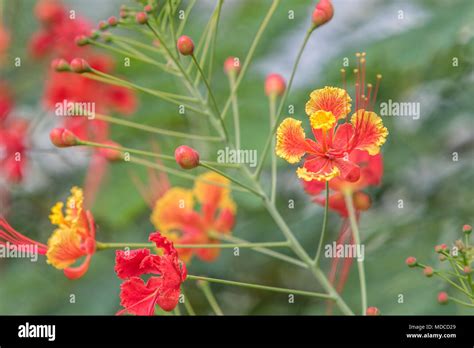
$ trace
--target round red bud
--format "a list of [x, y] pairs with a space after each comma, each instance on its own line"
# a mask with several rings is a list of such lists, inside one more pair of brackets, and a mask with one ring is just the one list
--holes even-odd
[[153, 10], [153, 6], [152, 6], [148, 4], [148, 6], [147, 4], [144, 8], [144, 11], [147, 13], [151, 13]]
[[237, 75], [240, 71], [241, 67], [240, 66], [240, 60], [236, 57], [231, 56], [227, 58], [224, 63], [224, 72], [227, 74], [235, 74]]
[[148, 17], [146, 13], [144, 12], [138, 12], [136, 15], [136, 21], [138, 24], [142, 24], [142, 25], [147, 23], [148, 19]]
[[120, 10], [119, 15], [122, 19], [124, 19], [128, 17], [128, 12], [124, 10]]
[[116, 17], [114, 16], [110, 16], [112, 17], [109, 17], [107, 21], [110, 26], [115, 27], [118, 23], [118, 21]]
[[443, 243], [444, 244], [436, 245], [435, 248], [435, 252], [440, 253], [447, 250], [447, 245]]
[[285, 91], [286, 85], [285, 81], [281, 75], [274, 73], [267, 75], [267, 77], [265, 83], [265, 94], [268, 96], [274, 95], [281, 96]]
[[194, 48], [194, 44], [193, 40], [189, 37], [185, 35], [182, 35], [177, 41], [177, 46], [178, 50], [181, 54], [186, 56], [191, 55], [193, 54]]
[[77, 46], [84, 46], [88, 44], [89, 43], [89, 39], [87, 36], [83, 35], [80, 35], [75, 38], [75, 42]]
[[66, 147], [78, 145], [78, 140], [79, 140], [70, 130], [63, 128], [54, 128], [50, 133], [50, 139], [53, 144], [58, 147]]
[[109, 26], [109, 24], [105, 21], [103, 20], [99, 22], [98, 26], [99, 30], [103, 31], [106, 30]]
[[364, 211], [368, 210], [371, 206], [371, 199], [369, 195], [363, 192], [359, 191], [358, 191], [354, 193], [353, 198], [354, 206], [356, 210], [360, 211]]
[[449, 298], [447, 293], [445, 292], [440, 292], [437, 297], [437, 299], [440, 304], [444, 304], [448, 303]]
[[424, 268], [423, 272], [426, 277], [430, 277], [433, 276], [434, 272], [433, 268], [429, 266], [428, 266]]
[[415, 267], [417, 263], [417, 261], [415, 257], [409, 256], [411, 257], [408, 257], [405, 261], [406, 264], [410, 267]]
[[472, 226], [467, 224], [463, 226], [463, 232], [467, 234], [470, 234], [472, 231]]
[[70, 71], [70, 66], [66, 60], [62, 59], [53, 59], [51, 63], [51, 67], [55, 70], [59, 72], [66, 71]]
[[199, 164], [199, 154], [197, 151], [190, 147], [185, 145], [180, 145], [182, 146], [177, 147], [175, 151], [175, 159], [177, 163], [181, 168], [186, 169], [191, 169], [196, 168]]
[[380, 314], [380, 310], [376, 307], [375, 307], [371, 306], [373, 307], [368, 307], [366, 310], [366, 315], [369, 316], [379, 316]]
[[470, 274], [472, 272], [472, 268], [470, 266], [466, 266], [463, 268], [463, 272], [466, 274]]
[[318, 27], [330, 21], [332, 18], [334, 14], [333, 4], [332, 6], [331, 0], [320, 0], [316, 6], [314, 11], [313, 12], [312, 17], [312, 21], [314, 28]]
[[81, 58], [74, 58], [70, 63], [71, 70], [74, 72], [78, 73], [82, 73], [90, 71], [91, 69], [87, 61]]

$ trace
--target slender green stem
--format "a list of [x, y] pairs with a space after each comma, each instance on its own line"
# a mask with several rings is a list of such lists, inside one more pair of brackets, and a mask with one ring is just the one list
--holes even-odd
[[306, 296], [315, 297], [319, 298], [326, 299], [334, 300], [334, 298], [327, 294], [300, 290], [284, 288], [277, 287], [267, 286], [256, 284], [246, 283], [234, 281], [220, 279], [191, 275], [186, 276], [188, 279], [206, 281], [220, 284], [236, 286], [255, 289], [290, 294]]
[[[301, 261], [297, 259], [275, 251], [270, 249], [259, 247], [252, 247], [251, 249], [266, 255], [286, 262], [303, 268], [308, 268], [308, 265]], [[251, 243], [246, 240], [232, 236], [215, 232], [209, 233], [209, 235], [213, 238], [229, 242], [238, 243]]]
[[221, 11], [223, 3], [223, 0], [218, 0], [218, 2], [217, 6], [213, 31], [211, 42], [211, 50], [209, 63], [208, 70], [208, 80], [211, 81], [215, 57], [215, 53], [216, 43], [218, 31], [218, 26], [220, 18]]
[[[168, 4], [169, 12], [168, 10], [169, 20], [169, 26], [170, 30], [171, 38], [173, 42], [177, 42], [177, 38], [174, 26], [174, 14], [175, 12], [173, 8], [171, 0], [168, 0]], [[179, 52], [177, 46], [175, 45], [176, 52], [176, 56], [179, 57]]]
[[184, 290], [185, 289], [181, 289], [181, 292], [184, 296], [184, 306], [189, 316], [195, 316], [196, 314], [192, 306], [188, 296], [187, 295]]
[[279, 4], [280, 0], [273, 0], [272, 4], [269, 9], [257, 32], [251, 45], [241, 69], [240, 73], [235, 85], [230, 94], [222, 111], [222, 119], [224, 119], [227, 112], [230, 106], [232, 98], [236, 94], [241, 82], [244, 77], [249, 66], [253, 58], [254, 53], [260, 41], [262, 35], [269, 23], [273, 15]]
[[[361, 241], [358, 227], [356, 219], [355, 212], [352, 195], [348, 190], [344, 192], [345, 203], [348, 210], [350, 223], [352, 231], [354, 237], [354, 241], [356, 245], [360, 245]], [[367, 295], [365, 274], [364, 261], [358, 261], [357, 264], [359, 273], [360, 287], [361, 295], [362, 311], [362, 315], [365, 315], [367, 307]]]
[[[130, 157], [129, 161], [133, 163], [145, 166], [149, 168], [155, 169], [166, 173], [192, 181], [196, 181], [197, 176], [192, 174], [186, 173], [181, 170], [176, 170], [165, 166], [158, 163], [148, 161], [140, 158]], [[203, 182], [213, 185], [226, 188], [228, 187], [228, 185], [219, 183], [212, 181], [201, 179], [199, 179]], [[249, 193], [249, 191], [238, 186], [232, 185], [231, 190], [242, 192]]]
[[215, 172], [230, 180], [230, 181], [243, 188], [255, 194], [261, 198], [263, 194], [260, 192], [247, 185], [242, 183], [236, 179], [219, 170], [208, 164], [201, 161], [200, 161], [199, 165], [210, 170]]
[[219, 121], [226, 141], [228, 139], [228, 135], [227, 130], [224, 123], [215, 98], [209, 83], [196, 58], [194, 54], [191, 55], [193, 61], [195, 64], [205, 84], [207, 89], [214, 108], [215, 109], [216, 117]]
[[325, 190], [326, 190], [325, 195], [325, 205], [324, 212], [323, 221], [320, 238], [317, 250], [314, 261], [314, 265], [318, 267], [322, 249], [323, 243], [324, 241], [327, 224], [329, 207], [329, 183], [330, 182], [326, 181]]
[[282, 112], [288, 96], [290, 90], [292, 86], [295, 74], [303, 53], [312, 32], [312, 30], [308, 30], [304, 38], [303, 43], [299, 51], [291, 73], [287, 88], [286, 88], [281, 100], [279, 106], [276, 116], [276, 121], [266, 141], [262, 155], [258, 166], [255, 172], [255, 177], [259, 178], [267, 155], [269, 150], [276, 131], [278, 126], [278, 123], [282, 115]]
[[180, 24], [177, 30], [177, 34], [178, 38], [182, 33], [186, 24], [187, 20], [192, 9], [196, 3], [196, 0], [190, 0], [186, 9], [185, 10], [184, 14], [184, 18], [182, 19]]
[[474, 304], [468, 303], [467, 303], [456, 298], [450, 296], [449, 299], [450, 300], [451, 300], [456, 303], [469, 307], [474, 307]]
[[[213, 294], [211, 289], [209, 283], [201, 277], [197, 284], [203, 292], [203, 293], [208, 301], [212, 309], [216, 315], [221, 316], [223, 315], [223, 312], [220, 307], [216, 299]], [[192, 276], [188, 275], [188, 278], [193, 279]]]
[[[233, 120], [234, 122], [234, 131], [235, 145], [236, 149], [241, 149], [240, 140], [241, 142], [240, 135], [240, 118], [239, 111], [237, 94], [235, 94], [232, 99]], [[229, 74], [229, 83], [231, 91], [234, 88], [235, 84], [235, 72], [231, 71]]]
[[[271, 158], [271, 191], [270, 198], [273, 205], [276, 199], [277, 176], [277, 167], [276, 156], [273, 151]], [[276, 121], [275, 118], [276, 98], [276, 94], [272, 94], [269, 98], [269, 111], [270, 127], [270, 131], [274, 126]], [[272, 148], [275, 144], [275, 138], [272, 142]]]
[[[215, 249], [238, 248], [256, 248], [260, 247], [271, 248], [287, 247], [289, 246], [288, 242], [259, 242], [255, 243], [242, 243], [202, 244], [184, 244], [180, 243], [174, 244], [174, 247], [179, 249], [183, 248], [190, 249]], [[130, 248], [148, 248], [156, 246], [152, 243], [107, 243], [97, 242], [97, 250], [113, 249], [117, 249], [129, 247]]]
[[123, 153], [125, 152], [132, 153], [140, 155], [153, 157], [171, 161], [175, 161], [175, 158], [173, 156], [161, 154], [153, 152], [125, 147], [117, 146], [89, 141], [83, 140], [78, 140], [78, 145], [88, 146], [100, 148], [105, 148], [109, 149], [116, 150]]
[[474, 298], [474, 296], [457, 284], [447, 277], [442, 274], [438, 273], [435, 273], [436, 275], [446, 281], [455, 288], [463, 293], [470, 298]]
[[96, 119], [102, 120], [111, 123], [133, 128], [156, 134], [160, 134], [175, 137], [206, 141], [215, 142], [219, 142], [223, 140], [220, 137], [214, 136], [208, 136], [192, 134], [181, 132], [173, 131], [166, 129], [159, 128], [147, 125], [114, 117], [100, 114], [96, 114]]

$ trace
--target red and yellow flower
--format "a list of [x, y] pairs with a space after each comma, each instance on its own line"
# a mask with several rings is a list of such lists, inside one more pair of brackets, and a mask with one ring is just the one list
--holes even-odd
[[313, 91], [306, 105], [306, 110], [315, 140], [307, 139], [301, 122], [293, 118], [286, 118], [280, 125], [277, 132], [276, 154], [290, 163], [297, 163], [306, 156], [303, 166], [297, 169], [297, 176], [306, 181], [316, 180], [321, 181], [328, 181], [339, 176], [344, 180], [351, 182], [357, 181], [360, 176], [360, 167], [350, 160], [351, 153], [356, 150], [366, 151], [371, 156], [378, 154], [381, 146], [385, 143], [388, 132], [384, 126], [380, 117], [374, 112], [363, 109], [357, 109], [348, 122], [342, 122], [350, 111], [351, 99], [345, 90], [334, 87], [325, 87], [325, 88]]
[[[230, 233], [235, 223], [236, 205], [231, 197], [230, 184], [229, 180], [214, 172], [207, 172], [197, 177], [193, 190], [177, 187], [170, 188], [162, 197], [157, 200], [151, 216], [151, 220], [155, 227], [165, 236], [177, 244], [207, 244], [220, 243], [210, 235], [211, 232], [226, 234]], [[214, 261], [219, 255], [219, 248], [187, 249], [179, 249], [180, 258], [187, 261], [195, 254], [201, 259], [207, 261]], [[198, 210], [195, 206], [200, 205]]]
[[[170, 311], [175, 308], [179, 300], [181, 284], [186, 279], [187, 273], [185, 265], [179, 260], [177, 250], [174, 248], [173, 243], [159, 233], [156, 232], [151, 234], [149, 240], [155, 243], [157, 248], [162, 249], [163, 253], [161, 256], [152, 254], [149, 249], [138, 249], [130, 251], [117, 250], [116, 255], [116, 259], [115, 270], [119, 278], [126, 280], [121, 285], [121, 293], [120, 291], [121, 305], [125, 308], [118, 312], [118, 315], [127, 313], [138, 315], [154, 315], [156, 305], [166, 311]], [[151, 273], [153, 275], [145, 282], [140, 276]]]
[[[38, 248], [38, 253], [47, 257], [47, 263], [58, 269], [63, 270], [64, 274], [70, 279], [76, 279], [82, 277], [88, 270], [92, 256], [95, 252], [96, 248], [95, 231], [95, 223], [92, 215], [90, 211], [84, 209], [83, 205], [84, 199], [82, 190], [74, 186], [71, 190], [71, 195], [67, 200], [65, 210], [63, 201], [56, 203], [51, 210], [50, 220], [52, 224], [57, 226], [46, 245], [32, 240], [16, 231], [9, 225], [5, 219], [0, 218], [0, 244], [5, 245], [8, 243], [12, 245], [36, 245]], [[73, 265], [84, 256], [85, 258], [79, 266], [74, 267]]]

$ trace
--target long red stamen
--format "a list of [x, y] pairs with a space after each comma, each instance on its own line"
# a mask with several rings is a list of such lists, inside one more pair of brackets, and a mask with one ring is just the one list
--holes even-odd
[[42, 255], [46, 254], [47, 250], [47, 246], [46, 245], [33, 240], [25, 236], [13, 229], [9, 224], [4, 218], [0, 217], [0, 245], [7, 245], [7, 243], [14, 245], [38, 245], [38, 253]]
[[375, 109], [375, 105], [378, 91], [379, 90], [380, 82], [382, 78], [382, 76], [381, 74], [377, 74], [376, 79], [376, 85], [374, 90], [373, 99], [371, 103], [372, 103], [372, 105], [371, 109], [373, 110]]

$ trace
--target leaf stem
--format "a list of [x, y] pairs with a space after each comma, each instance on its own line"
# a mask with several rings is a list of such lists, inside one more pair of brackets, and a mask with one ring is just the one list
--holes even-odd
[[[353, 204], [353, 200], [352, 195], [350, 191], [345, 191], [344, 194], [345, 203], [348, 210], [350, 223], [352, 231], [354, 237], [354, 241], [356, 245], [360, 245], [361, 243], [359, 231], [355, 215], [355, 210]], [[367, 295], [365, 274], [364, 263], [363, 261], [358, 261], [357, 264], [359, 273], [360, 289], [361, 293], [362, 315], [365, 315], [367, 307]]]
[[[197, 283], [198, 287], [199, 286], [210, 305], [212, 309], [216, 315], [221, 316], [223, 315], [223, 312], [220, 307], [215, 297], [207, 280], [203, 280], [204, 277], [199, 277], [201, 278]], [[193, 279], [193, 276], [188, 275], [187, 278]]]
[[313, 262], [315, 266], [318, 266], [322, 250], [323, 243], [324, 241], [327, 224], [329, 207], [329, 183], [330, 182], [326, 181], [325, 188], [326, 192], [325, 193], [326, 197], [325, 198], [325, 205], [324, 212], [323, 221], [320, 238], [316, 254]]
[[307, 291], [277, 287], [267, 286], [256, 284], [246, 283], [234, 281], [212, 278], [200, 276], [192, 275], [187, 276], [188, 279], [206, 281], [220, 284], [236, 286], [254, 289], [290, 294], [306, 296], [315, 297], [325, 299], [334, 300], [334, 298], [327, 294]]

